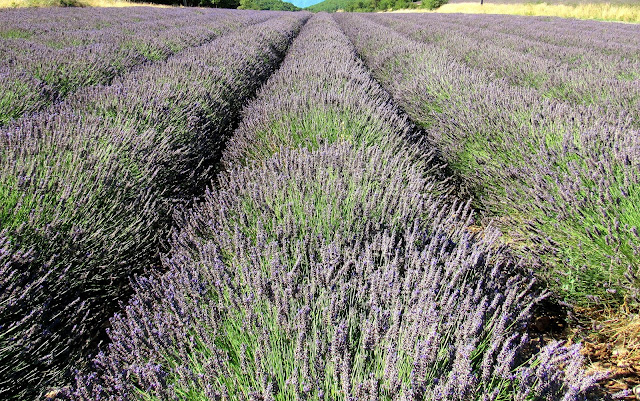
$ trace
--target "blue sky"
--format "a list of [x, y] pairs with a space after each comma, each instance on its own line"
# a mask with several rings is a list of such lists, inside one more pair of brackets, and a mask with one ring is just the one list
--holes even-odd
[[285, 0], [283, 1], [287, 1], [297, 6], [302, 8], [307, 7], [311, 5], [316, 4], [322, 1], [323, 0]]

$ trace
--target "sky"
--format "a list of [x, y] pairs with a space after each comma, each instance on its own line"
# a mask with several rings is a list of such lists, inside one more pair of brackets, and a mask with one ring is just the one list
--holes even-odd
[[318, 3], [322, 1], [323, 0], [283, 0], [289, 2], [301, 8], [307, 7]]

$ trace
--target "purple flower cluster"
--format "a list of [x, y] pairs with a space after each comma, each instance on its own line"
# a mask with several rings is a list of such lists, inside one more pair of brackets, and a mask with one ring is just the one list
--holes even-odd
[[[627, 29], [617, 29], [613, 26], [614, 36], [607, 30], [609, 41], [602, 41], [603, 29], [597, 30], [599, 36], [594, 36], [592, 23], [583, 27], [565, 22], [551, 28], [567, 37], [574, 38], [574, 41], [550, 41], [545, 37], [536, 40], [534, 32], [548, 32], [550, 27], [538, 26], [535, 21], [523, 20], [518, 24], [510, 20], [513, 29], [505, 29], [501, 21], [492, 21], [502, 27], [497, 32], [488, 26], [491, 20], [486, 17], [461, 19], [444, 14], [432, 17], [433, 21], [426, 30], [422, 19], [410, 16], [372, 19], [414, 39], [435, 44], [457, 62], [488, 73], [488, 79], [501, 81], [509, 86], [534, 88], [544, 97], [565, 101], [572, 105], [601, 105], [601, 117], [613, 124], [617, 123], [621, 115], [638, 106], [638, 85], [633, 78], [640, 65], [637, 50], [640, 46], [640, 36]], [[638, 126], [640, 116], [632, 114]], [[620, 37], [629, 38], [636, 45], [629, 45], [627, 40]], [[522, 31], [515, 31], [518, 25]]]
[[[175, 211], [201, 193], [212, 178], [225, 141], [236, 126], [243, 105], [277, 66], [308, 14], [267, 13], [256, 17], [267, 21], [225, 35], [211, 42], [184, 50], [162, 62], [153, 63], [120, 76], [109, 85], [82, 89], [48, 110], [0, 130], [0, 214], [2, 275], [0, 283], [0, 312], [2, 334], [0, 338], [0, 394], [3, 399], [25, 399], [35, 397], [49, 385], [60, 385], [70, 366], [80, 367], [82, 358], [96, 349], [97, 343], [103, 339], [105, 326], [120, 302], [130, 295], [129, 278], [159, 265], [159, 253], [164, 249]], [[246, 12], [248, 21], [257, 12]]]
[[[306, 24], [281, 66], [250, 104], [225, 156], [225, 168], [214, 187], [182, 217], [162, 265], [168, 270], [162, 277], [137, 279], [136, 291], [123, 313], [111, 319], [110, 344], [95, 359], [92, 372], [79, 371], [75, 384], [61, 392], [61, 398], [76, 400], [301, 400], [502, 400], [583, 399], [597, 379], [583, 374], [579, 348], [552, 344], [536, 351], [524, 331], [532, 306], [540, 299], [531, 291], [532, 281], [498, 241], [499, 233], [491, 227], [475, 234], [469, 228], [473, 215], [468, 203], [448, 200], [436, 161], [420, 159], [423, 144], [412, 145], [412, 129], [359, 62], [352, 46], [331, 16], [319, 13]], [[351, 91], [361, 96], [355, 99], [345, 94]]]
[[[258, 94], [258, 99], [248, 105], [242, 122], [234, 137], [234, 146], [229, 147], [224, 157], [228, 165], [249, 160], [258, 160], [269, 156], [283, 147], [294, 147], [303, 146], [311, 148], [327, 143], [345, 140], [356, 142], [374, 143], [389, 142], [388, 132], [398, 132], [409, 135], [414, 128], [395, 109], [388, 106], [390, 99], [380, 86], [373, 82], [367, 70], [357, 58], [349, 41], [340, 31], [335, 29], [319, 32], [311, 27], [317, 24], [326, 25], [317, 19], [309, 22], [300, 39], [293, 44], [279, 73], [273, 75], [265, 86]], [[327, 42], [334, 44], [330, 58], [326, 53]]]
[[140, 64], [163, 60], [185, 48], [200, 45], [212, 40], [224, 33], [266, 20], [273, 14], [244, 13], [233, 10], [198, 10], [186, 9], [161, 11], [153, 8], [139, 8], [129, 11], [92, 9], [67, 11], [63, 10], [6, 10], [0, 16], [0, 125], [6, 124], [11, 120], [40, 110], [82, 87], [100, 84], [108, 84], [115, 77]]
[[640, 238], [637, 234], [640, 223], [640, 178], [637, 161], [640, 150], [640, 90], [638, 77], [640, 36], [634, 25], [500, 16], [407, 16], [400, 20], [392, 15], [378, 16], [339, 15], [338, 20], [375, 76], [413, 120], [426, 129], [429, 140], [442, 151], [443, 158], [471, 189], [479, 207], [498, 219], [513, 239], [524, 240], [523, 255], [550, 267], [547, 278], [568, 300], [587, 303], [637, 298], [640, 281]]

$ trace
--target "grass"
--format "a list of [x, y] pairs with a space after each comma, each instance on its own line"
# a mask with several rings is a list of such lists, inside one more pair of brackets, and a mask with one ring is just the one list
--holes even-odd
[[18, 8], [41, 7], [128, 7], [141, 6], [164, 7], [170, 7], [172, 6], [158, 4], [134, 2], [123, 0], [0, 0], [0, 8]]
[[[490, 3], [482, 5], [477, 2], [459, 3], [445, 4], [434, 12], [445, 13], [493, 14], [504, 14], [534, 16], [542, 16], [610, 21], [614, 21], [634, 23], [640, 23], [640, 4], [621, 4], [599, 3], [569, 5], [565, 4], [532, 3], [512, 4], [492, 4]], [[428, 10], [422, 9], [412, 9], [408, 10], [399, 10], [394, 12], [428, 12]]]
[[14, 78], [3, 79], [4, 87], [0, 88], [0, 126], [6, 125], [12, 120], [20, 116], [25, 113], [37, 108], [41, 105], [50, 103], [45, 93], [37, 88], [33, 81], [24, 81]]
[[5, 30], [0, 32], [0, 38], [9, 39], [26, 39], [30, 38], [33, 34], [29, 31], [17, 28], [15, 29], [11, 29]]
[[346, 140], [352, 142], [357, 146], [362, 142], [370, 144], [376, 141], [382, 132], [386, 132], [384, 121], [376, 121], [375, 117], [364, 113], [355, 113], [337, 108], [325, 107], [318, 107], [302, 115], [286, 114], [272, 122], [268, 130], [257, 132], [254, 140], [250, 143], [245, 152], [248, 160], [260, 160], [268, 158], [279, 151], [282, 147], [289, 148], [305, 147], [311, 150], [316, 150], [324, 144], [330, 144]]

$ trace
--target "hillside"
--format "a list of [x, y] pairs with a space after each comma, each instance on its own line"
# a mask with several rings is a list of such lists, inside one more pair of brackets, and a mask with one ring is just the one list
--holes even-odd
[[263, 10], [286, 11], [297, 11], [302, 10], [296, 6], [291, 3], [280, 0], [240, 0], [240, 4], [239, 9], [254, 10]]
[[315, 12], [319, 12], [323, 11], [330, 12], [334, 12], [338, 10], [344, 10], [349, 7], [351, 3], [356, 3], [354, 2], [358, 0], [325, 0], [321, 2], [306, 8], [307, 10]]
[[306, 8], [306, 10], [314, 12], [319, 12], [323, 11], [328, 12], [335, 12], [339, 10], [350, 12], [366, 12], [381, 11], [405, 9], [415, 8], [417, 7], [412, 1], [406, 0], [324, 0], [324, 1]]

